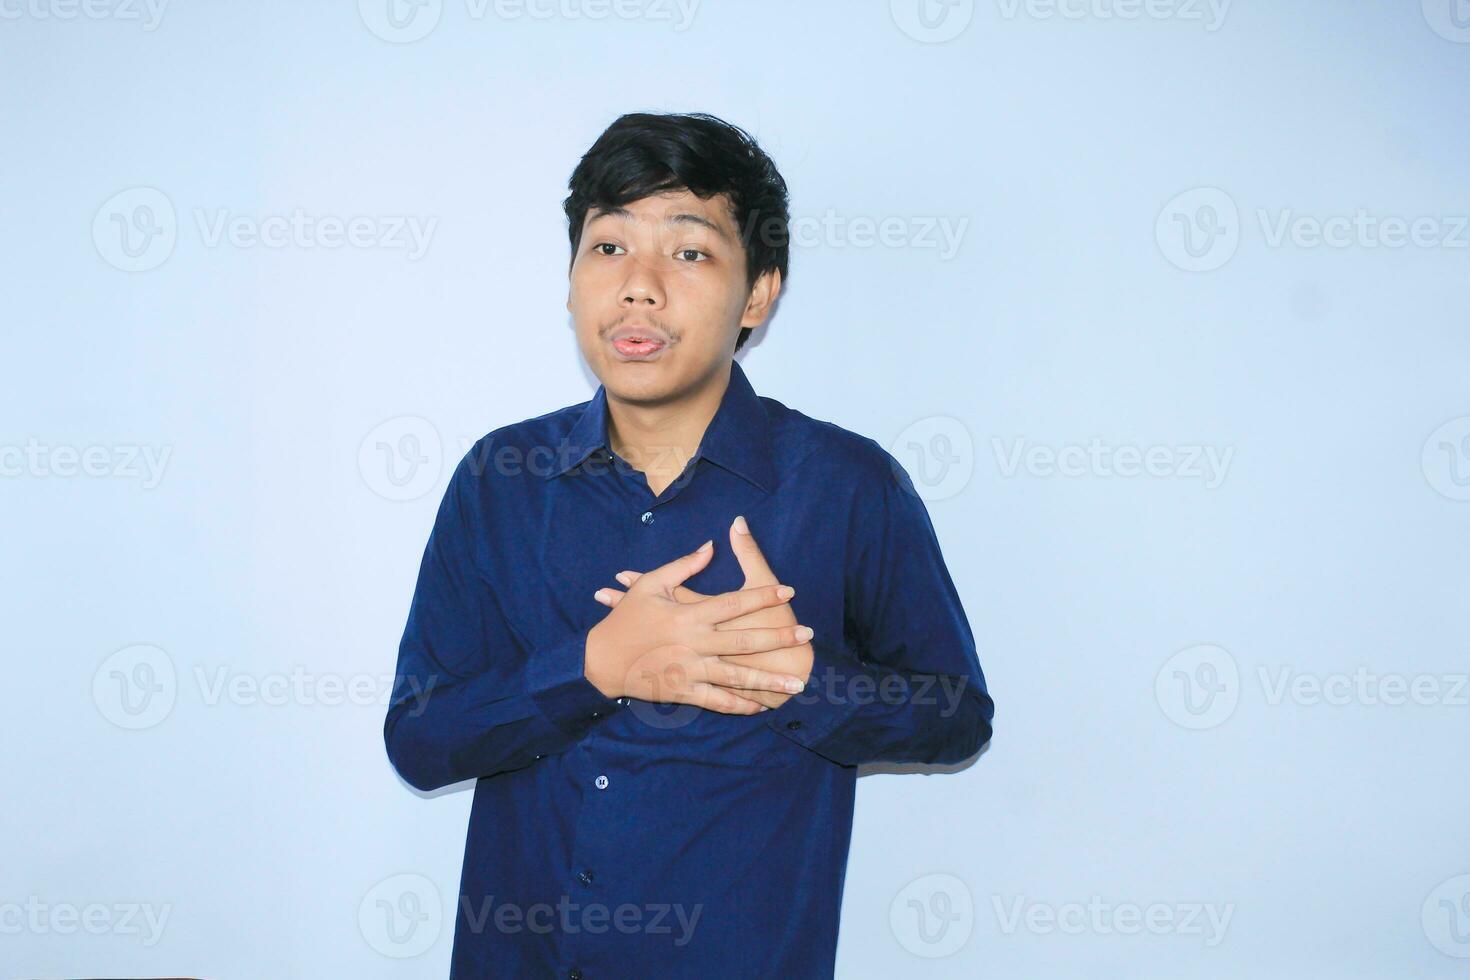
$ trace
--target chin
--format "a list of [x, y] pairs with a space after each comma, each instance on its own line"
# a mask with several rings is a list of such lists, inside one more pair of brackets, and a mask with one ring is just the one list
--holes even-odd
[[601, 379], [608, 392], [625, 401], [638, 401], [655, 402], [665, 398], [678, 388], [670, 378], [655, 371], [649, 370], [648, 366], [613, 363], [605, 377]]

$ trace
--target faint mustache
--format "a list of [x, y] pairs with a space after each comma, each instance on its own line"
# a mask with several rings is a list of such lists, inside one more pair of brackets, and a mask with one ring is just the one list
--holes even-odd
[[679, 341], [679, 336], [656, 318], [648, 316], [634, 317], [630, 315], [626, 315], [601, 330], [600, 335], [601, 339], [607, 339], [616, 331], [626, 325], [631, 320], [635, 319], [647, 324], [655, 331], [659, 332], [671, 346]]

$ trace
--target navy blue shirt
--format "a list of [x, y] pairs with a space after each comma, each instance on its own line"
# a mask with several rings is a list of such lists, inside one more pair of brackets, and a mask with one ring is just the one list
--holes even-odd
[[[755, 394], [740, 364], [732, 361], [728, 386], [695, 454], [679, 477], [656, 496], [642, 473], [608, 449], [605, 387], [588, 401], [495, 430], [478, 441], [453, 472], [428, 541], [399, 652], [396, 682], [384, 729], [388, 757], [403, 779], [421, 791], [476, 778], [455, 918], [451, 976], [608, 978], [831, 977], [860, 762], [952, 763], [972, 757], [990, 737], [993, 709], [966, 617], [925, 507], [901, 465], [877, 442]], [[728, 543], [729, 524], [742, 513], [778, 580], [794, 586], [793, 614], [813, 630], [814, 664], [807, 688], [777, 708], [747, 716], [605, 696], [583, 676], [586, 635], [610, 610], [591, 597], [624, 568], [647, 572], [714, 539], [715, 556], [684, 585], [707, 595], [741, 588], [745, 579]]]

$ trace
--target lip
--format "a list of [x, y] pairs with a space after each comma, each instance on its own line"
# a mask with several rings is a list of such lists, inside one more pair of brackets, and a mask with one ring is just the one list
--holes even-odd
[[667, 348], [667, 345], [660, 342], [655, 346], [642, 350], [635, 349], [627, 346], [628, 341], [622, 339], [609, 343], [615, 358], [621, 361], [630, 362], [644, 362], [658, 359]]
[[[608, 341], [618, 359], [624, 361], [647, 361], [657, 359], [669, 345], [669, 339], [666, 334], [650, 325], [642, 324], [629, 324], [619, 328], [609, 336]], [[631, 341], [635, 338], [641, 338], [646, 341], [650, 341], [655, 345], [641, 350], [631, 345]]]

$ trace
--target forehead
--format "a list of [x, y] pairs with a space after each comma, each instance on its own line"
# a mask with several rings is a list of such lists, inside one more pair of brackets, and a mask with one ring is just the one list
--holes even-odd
[[642, 198], [618, 207], [594, 207], [588, 210], [586, 225], [596, 222], [619, 222], [654, 225], [704, 227], [726, 238], [732, 238], [734, 228], [728, 195], [722, 193], [703, 200], [688, 190], [662, 192]]

